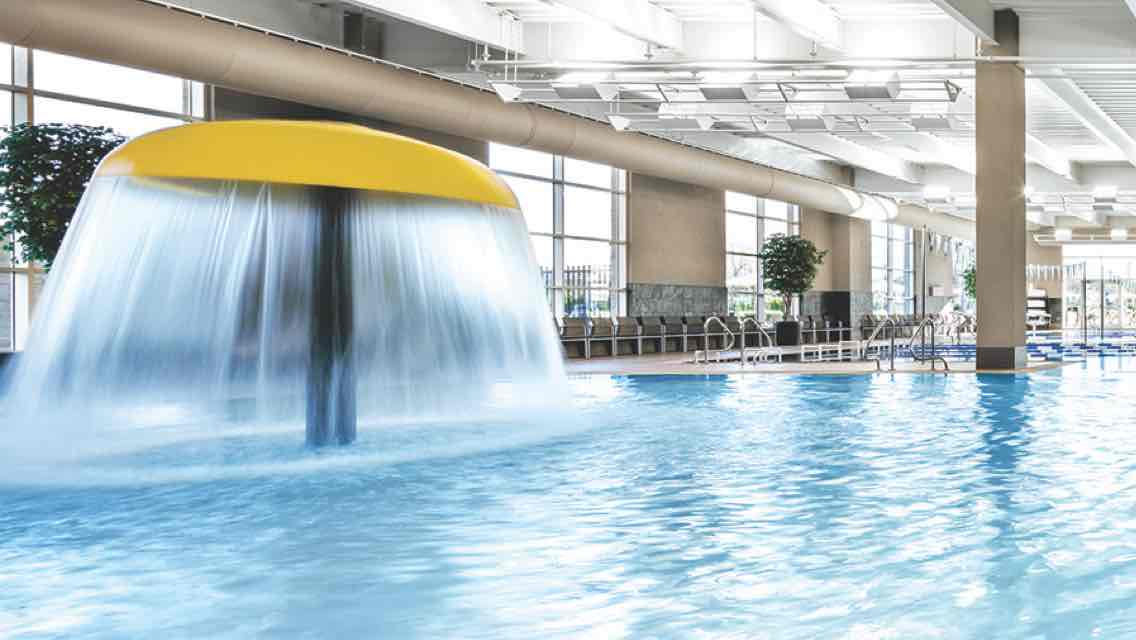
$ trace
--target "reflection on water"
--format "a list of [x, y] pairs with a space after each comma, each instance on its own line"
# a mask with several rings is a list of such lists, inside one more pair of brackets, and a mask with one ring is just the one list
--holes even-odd
[[[1136, 636], [1136, 455], [1125, 402], [1131, 364], [1073, 367], [1028, 377], [1001, 376], [577, 378], [571, 412], [532, 425], [540, 434], [522, 442], [501, 438], [520, 429], [497, 423], [375, 427], [383, 444], [311, 455], [286, 438], [264, 434], [124, 452], [102, 461], [101, 469], [143, 478], [185, 465], [203, 472], [194, 482], [100, 483], [96, 473], [82, 486], [0, 485], [0, 637], [108, 637], [670, 638], [1124, 638]], [[259, 464], [257, 474], [207, 475], [214, 462], [226, 469]], [[380, 452], [418, 447], [421, 455], [379, 459]], [[446, 456], [443, 444], [471, 444]], [[440, 446], [425, 446], [434, 430]]]

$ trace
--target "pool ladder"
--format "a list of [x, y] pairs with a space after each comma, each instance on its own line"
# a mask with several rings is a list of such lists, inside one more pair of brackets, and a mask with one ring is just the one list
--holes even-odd
[[[930, 362], [931, 370], [935, 371], [936, 362], [942, 362], [945, 372], [950, 370], [948, 360], [936, 353], [936, 325], [932, 316], [923, 319], [913, 332], [911, 337], [906, 346], [914, 361], [919, 362]], [[882, 330], [886, 327], [892, 328], [889, 333], [890, 343], [888, 347], [889, 363], [889, 371], [895, 372], [895, 364], [896, 346], [895, 335], [898, 329], [898, 325], [893, 318], [887, 317], [881, 324], [877, 326], [865, 344], [862, 357], [865, 361], [874, 360], [877, 366], [877, 372], [882, 370], [880, 351], [878, 348], [874, 358], [869, 355], [871, 348]], [[925, 334], [927, 327], [931, 329], [930, 343], [931, 349], [931, 355], [927, 357], [922, 346], [918, 354], [915, 350], [915, 342], [917, 338], [922, 338], [925, 345]]]
[[[721, 363], [722, 359], [722, 354], [731, 350], [735, 344], [735, 335], [724, 322], [718, 316], [710, 316], [705, 321], [703, 326], [704, 330], [705, 350], [696, 350], [694, 354], [694, 361], [696, 365], [699, 361], [699, 356], [702, 355], [706, 364], [710, 364], [710, 355], [711, 351], [709, 343], [710, 337], [710, 329], [712, 324], [718, 324], [728, 337], [728, 342], [724, 344], [722, 349], [714, 350], [716, 355], [715, 360]], [[743, 338], [744, 336], [744, 324], [743, 326]], [[743, 345], [743, 357], [744, 355], [744, 343]]]

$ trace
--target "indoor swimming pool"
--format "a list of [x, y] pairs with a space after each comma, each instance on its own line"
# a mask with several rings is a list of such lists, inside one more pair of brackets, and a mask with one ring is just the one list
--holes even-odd
[[166, 420], [186, 437], [108, 451], [96, 458], [42, 469], [4, 465], [0, 482], [0, 638], [212, 638], [283, 637], [484, 638], [1115, 638], [1136, 636], [1136, 451], [1130, 397], [1136, 362], [1110, 358], [1029, 375], [574, 377], [563, 412], [495, 419], [392, 425], [363, 431], [355, 448], [305, 450], [291, 430], [266, 425], [219, 433]]

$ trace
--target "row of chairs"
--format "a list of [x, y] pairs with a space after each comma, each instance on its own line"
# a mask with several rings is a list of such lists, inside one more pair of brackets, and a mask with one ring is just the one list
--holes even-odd
[[[957, 337], [967, 334], [973, 334], [977, 332], [977, 323], [975, 317], [958, 311], [947, 311], [937, 314], [931, 314], [936, 320], [936, 331], [938, 335]], [[897, 337], [911, 337], [916, 327], [923, 321], [923, 316], [915, 314], [887, 316], [879, 314], [873, 315], [865, 314], [861, 323], [861, 332], [864, 339], [870, 336], [878, 325], [884, 323], [890, 316], [896, 322], [898, 330]]]
[[[865, 314], [861, 321], [861, 331], [862, 339], [868, 339], [878, 326], [890, 319], [896, 323], [896, 337], [911, 337], [924, 318], [921, 314], [897, 314], [893, 315], [879, 314]], [[935, 313], [937, 331], [942, 330], [941, 318]]]
[[[594, 356], [642, 355], [653, 353], [682, 353], [701, 350], [726, 348], [729, 340], [727, 333], [715, 322], [708, 332], [704, 322], [711, 316], [639, 316], [615, 318], [563, 317], [559, 326], [561, 340], [566, 356], [570, 358], [590, 358]], [[742, 346], [742, 317], [722, 315], [718, 316], [735, 337], [734, 349]], [[746, 347], [769, 346], [769, 342], [749, 323], [744, 338]]]

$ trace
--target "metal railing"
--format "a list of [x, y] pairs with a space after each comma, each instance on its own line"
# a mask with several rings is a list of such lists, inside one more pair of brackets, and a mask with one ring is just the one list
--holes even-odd
[[745, 317], [740, 321], [742, 341], [740, 348], [740, 354], [741, 364], [744, 368], [746, 361], [746, 345], [745, 341], [747, 324], [752, 323], [759, 337], [758, 342], [758, 348], [754, 350], [750, 361], [756, 366], [759, 357], [763, 352], [764, 347], [760, 344], [762, 336], [771, 348], [777, 345], [775, 341], [755, 318], [751, 317]]
[[[865, 361], [869, 360], [869, 353], [873, 343], [884, 328], [890, 326], [892, 330], [890, 333], [890, 345], [889, 349], [890, 371], [895, 371], [895, 334], [898, 329], [898, 325], [894, 319], [890, 317], [886, 317], [881, 323], [877, 325], [873, 332], [869, 337], [864, 347], [862, 357]], [[878, 350], [874, 359], [877, 365], [877, 372], [882, 370], [881, 361]]]
[[695, 351], [694, 362], [697, 364], [700, 352], [703, 356], [706, 364], [710, 364], [710, 339], [712, 335], [710, 329], [712, 324], [717, 323], [722, 329], [728, 337], [728, 342], [724, 343], [722, 349], [714, 350], [717, 354], [717, 360], [721, 362], [722, 354], [732, 349], [735, 343], [735, 335], [724, 322], [717, 316], [710, 316], [705, 320], [703, 325], [705, 340], [705, 349], [701, 351]]
[[[936, 354], [936, 324], [933, 316], [929, 316], [924, 318], [914, 330], [908, 343], [907, 348], [916, 362], [930, 362], [931, 370], [935, 372], [935, 361], [942, 361], [945, 370], [949, 371], [949, 364], [945, 357]], [[925, 355], [926, 344], [926, 328], [931, 328], [930, 339], [931, 354], [929, 357]], [[919, 354], [916, 354], [914, 345], [917, 338], [919, 338], [921, 342]]]

